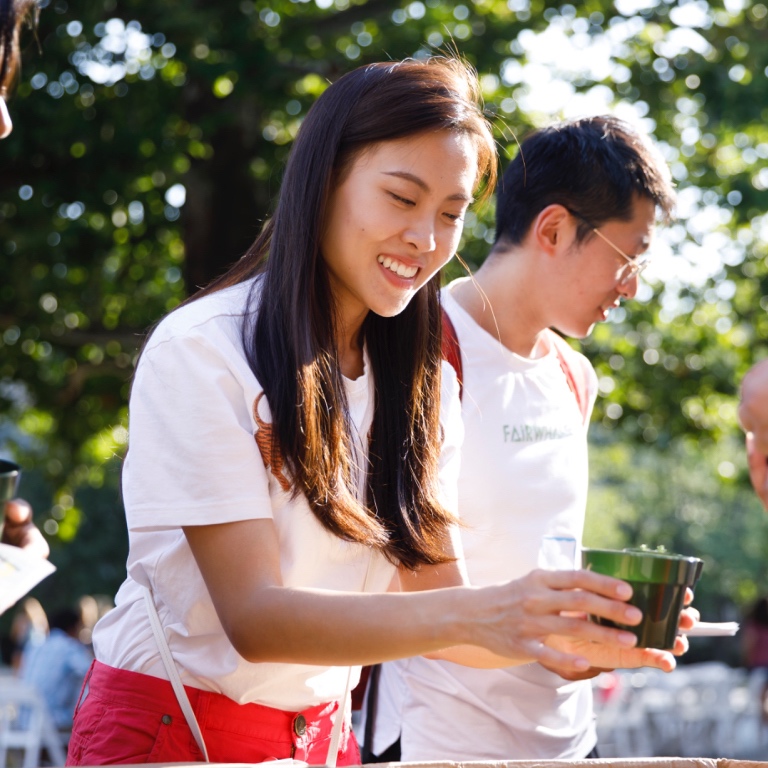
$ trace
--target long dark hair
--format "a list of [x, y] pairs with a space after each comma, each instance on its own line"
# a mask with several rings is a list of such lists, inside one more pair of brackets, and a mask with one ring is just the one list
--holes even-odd
[[308, 112], [291, 150], [276, 210], [249, 251], [230, 271], [197, 296], [242, 282], [261, 272], [257, 320], [244, 326], [243, 341], [249, 364], [266, 393], [273, 422], [273, 452], [278, 452], [288, 468], [293, 494], [303, 493], [323, 526], [341, 538], [373, 546], [407, 567], [444, 561], [446, 527], [454, 518], [438, 501], [439, 420], [441, 323], [438, 275], [422, 288], [399, 316], [385, 318], [370, 312], [361, 327], [375, 383], [375, 408], [369, 443], [367, 498], [364, 506], [357, 499], [350, 421], [335, 340], [336, 312], [320, 244], [330, 192], [361, 152], [378, 143], [428, 131], [447, 130], [468, 135], [478, 147], [478, 181], [490, 195], [496, 178], [496, 152], [491, 130], [480, 109], [476, 74], [458, 58], [433, 58], [367, 65], [348, 73], [328, 88]]
[[19, 50], [18, 41], [20, 27], [25, 18], [30, 17], [35, 21], [38, 9], [37, 3], [33, 0], [0, 0], [0, 97], [5, 97], [11, 87], [19, 66]]

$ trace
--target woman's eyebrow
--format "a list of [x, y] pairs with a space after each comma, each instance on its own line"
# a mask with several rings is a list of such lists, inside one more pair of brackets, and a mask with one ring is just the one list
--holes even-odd
[[[404, 171], [382, 171], [384, 175], [392, 176], [406, 180], [415, 184], [421, 189], [426, 192], [431, 192], [429, 185], [424, 180], [412, 173]], [[448, 200], [464, 202], [471, 204], [475, 199], [462, 193], [456, 193], [447, 197]]]

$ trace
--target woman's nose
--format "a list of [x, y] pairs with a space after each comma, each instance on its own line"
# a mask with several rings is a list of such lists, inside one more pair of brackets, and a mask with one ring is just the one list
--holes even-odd
[[413, 221], [406, 229], [404, 233], [404, 239], [421, 253], [426, 253], [436, 250], [435, 230], [433, 222], [426, 217], [418, 221]]

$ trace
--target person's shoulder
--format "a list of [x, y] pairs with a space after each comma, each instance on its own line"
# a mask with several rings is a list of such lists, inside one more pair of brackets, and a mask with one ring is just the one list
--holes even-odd
[[441, 302], [445, 310], [454, 312], [459, 305], [454, 295], [455, 292], [461, 284], [465, 283], [472, 278], [466, 277], [460, 277], [455, 279], [441, 288]]
[[146, 346], [147, 350], [175, 340], [183, 339], [216, 344], [227, 338], [234, 341], [240, 338], [244, 318], [248, 311], [249, 299], [253, 285], [253, 279], [191, 301], [179, 307], [163, 318], [153, 330]]
[[456, 330], [470, 328], [478, 324], [476, 322], [456, 297], [457, 292], [461, 286], [471, 280], [471, 277], [460, 277], [445, 285], [441, 290], [441, 305], [444, 312]]

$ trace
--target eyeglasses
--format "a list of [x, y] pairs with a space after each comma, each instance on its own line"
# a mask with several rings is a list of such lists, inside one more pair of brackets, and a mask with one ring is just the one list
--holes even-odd
[[649, 254], [643, 254], [634, 258], [629, 256], [606, 236], [598, 228], [594, 226], [582, 216], [573, 210], [566, 208], [574, 217], [579, 219], [590, 227], [591, 231], [605, 242], [619, 254], [627, 263], [623, 269], [624, 273], [620, 280], [620, 284], [625, 284], [634, 278], [639, 276], [646, 268], [650, 262], [651, 258]]

